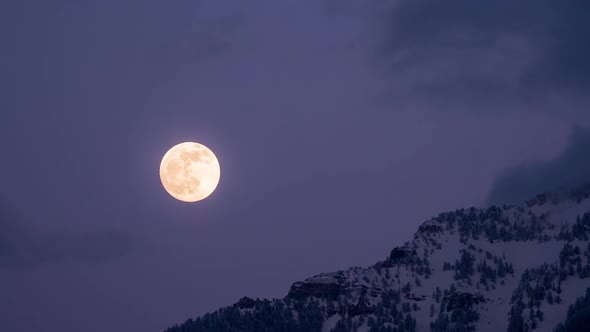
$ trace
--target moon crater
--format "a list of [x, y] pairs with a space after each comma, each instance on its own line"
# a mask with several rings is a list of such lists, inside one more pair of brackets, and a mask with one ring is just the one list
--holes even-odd
[[194, 202], [207, 198], [216, 188], [220, 178], [220, 166], [217, 158], [211, 150], [202, 144], [191, 142], [185, 142], [172, 147], [164, 156], [160, 165], [160, 178], [163, 186], [168, 193], [173, 197], [179, 200], [187, 202]]

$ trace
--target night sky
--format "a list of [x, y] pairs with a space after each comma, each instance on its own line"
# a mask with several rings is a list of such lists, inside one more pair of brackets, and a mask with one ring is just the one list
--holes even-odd
[[[368, 265], [385, 258], [391, 248], [409, 240], [421, 222], [441, 211], [465, 207], [517, 201], [540, 191], [579, 183], [590, 178], [590, 40], [590, 1], [498, 0], [492, 2], [417, 0], [362, 1], [344, 0], [159, 1], [7, 0], [0, 7], [0, 331], [89, 331], [160, 331], [173, 324], [237, 301], [241, 297], [283, 297], [293, 282], [323, 272]], [[214, 150], [222, 167], [219, 187], [208, 199], [190, 205], [175, 200], [161, 187], [158, 164], [168, 148], [183, 141], [198, 141]]]

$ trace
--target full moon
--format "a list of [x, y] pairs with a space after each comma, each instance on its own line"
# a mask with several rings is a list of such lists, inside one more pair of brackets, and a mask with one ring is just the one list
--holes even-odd
[[174, 146], [164, 155], [160, 165], [160, 178], [163, 186], [168, 193], [173, 197], [181, 201], [188, 202], [194, 202], [202, 200], [208, 197], [217, 187], [220, 177], [220, 166], [217, 158], [211, 150], [202, 144], [191, 142], [185, 142]]

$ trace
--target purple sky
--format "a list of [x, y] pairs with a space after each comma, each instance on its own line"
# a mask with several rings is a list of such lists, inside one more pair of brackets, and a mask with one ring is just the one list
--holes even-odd
[[[175, 323], [237, 301], [241, 297], [284, 297], [291, 283], [317, 273], [371, 264], [385, 257], [391, 248], [408, 240], [421, 222], [443, 210], [521, 199], [536, 192], [586, 180], [590, 170], [589, 91], [590, 26], [581, 14], [590, 9], [586, 1], [497, 1], [487, 7], [470, 1], [394, 0], [361, 5], [356, 1], [236, 1], [10, 1], [0, 4], [0, 151], [0, 331], [77, 331], [81, 325], [89, 332], [160, 331]], [[158, 173], [160, 159], [167, 149], [182, 141], [197, 141], [210, 147], [220, 159], [223, 174], [216, 192], [203, 202], [188, 204], [173, 200], [160, 185]]]

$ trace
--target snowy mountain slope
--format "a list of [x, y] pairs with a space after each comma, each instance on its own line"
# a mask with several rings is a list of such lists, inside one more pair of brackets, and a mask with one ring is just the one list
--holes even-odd
[[387, 259], [367, 268], [353, 268], [343, 271], [321, 274], [293, 284], [284, 299], [264, 300], [242, 299], [232, 306], [170, 328], [166, 332], [221, 331], [395, 331], [551, 331], [566, 318], [568, 308], [590, 288], [590, 185], [566, 192], [541, 194], [523, 204], [514, 206], [493, 206], [486, 209], [471, 208], [442, 213], [421, 225], [411, 241], [393, 249]]

